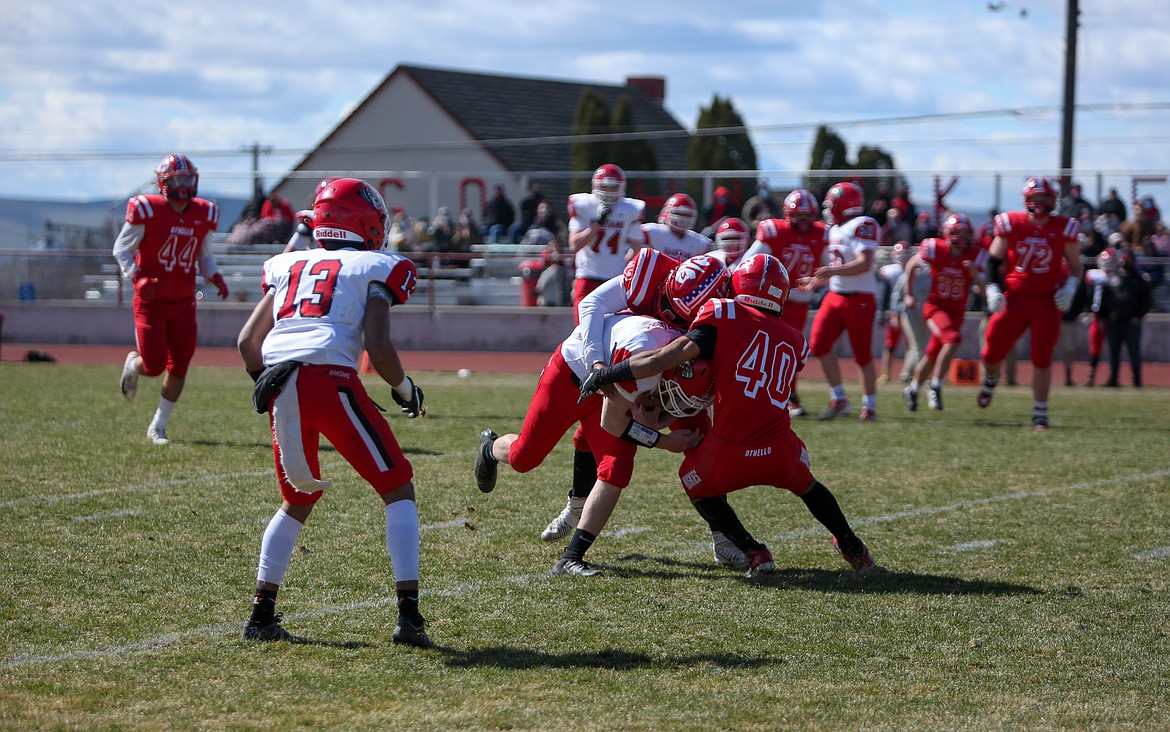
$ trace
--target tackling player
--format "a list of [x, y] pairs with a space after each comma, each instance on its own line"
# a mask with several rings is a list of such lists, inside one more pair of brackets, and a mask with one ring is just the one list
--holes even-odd
[[297, 640], [280, 625], [282, 615], [275, 613], [276, 596], [301, 530], [329, 482], [322, 481], [318, 455], [320, 436], [324, 436], [380, 496], [385, 508], [385, 545], [390, 556], [397, 594], [398, 619], [392, 641], [426, 648], [432, 646], [418, 608], [419, 528], [412, 468], [380, 410], [368, 395], [358, 374], [358, 360], [364, 347], [376, 372], [392, 387], [392, 397], [408, 418], [425, 414], [422, 391], [406, 375], [389, 335], [391, 306], [404, 304], [414, 290], [418, 275], [411, 260], [381, 251], [388, 221], [385, 205], [378, 191], [363, 180], [342, 177], [326, 185], [317, 196], [312, 213], [312, 234], [319, 247], [305, 252], [282, 253], [264, 262], [263, 274], [264, 295], [242, 329], [237, 342], [246, 367], [258, 382], [253, 400], [258, 412], [269, 414], [282, 505], [268, 525], [262, 540], [251, 617], [242, 630], [245, 640]]
[[128, 401], [135, 397], [139, 375], [156, 376], [165, 371], [158, 406], [146, 434], [155, 446], [170, 444], [166, 427], [181, 394], [197, 341], [195, 268], [215, 288], [219, 297], [226, 300], [230, 291], [218, 270], [207, 236], [218, 227], [219, 209], [214, 203], [197, 197], [198, 171], [184, 154], [169, 154], [155, 169], [159, 195], [139, 195], [129, 199], [124, 224], [112, 249], [123, 275], [132, 282], [136, 348], [127, 354], [120, 378], [121, 392]]
[[995, 235], [988, 253], [986, 299], [990, 313], [982, 356], [984, 375], [977, 399], [980, 408], [989, 406], [998, 383], [1003, 359], [1025, 330], [1031, 331], [1031, 357], [1034, 370], [1032, 385], [1034, 401], [1032, 420], [1035, 429], [1045, 430], [1049, 427], [1048, 408], [1053, 353], [1059, 337], [1061, 314], [1071, 306], [1082, 271], [1077, 245], [1080, 224], [1076, 219], [1053, 214], [1057, 201], [1056, 188], [1044, 177], [1031, 177], [1025, 183], [1021, 192], [1026, 210], [1002, 213], [995, 217]]
[[790, 290], [787, 274], [778, 260], [770, 255], [753, 255], [732, 274], [732, 298], [707, 301], [687, 334], [658, 349], [647, 351], [589, 375], [581, 386], [581, 395], [588, 395], [603, 385], [654, 375], [696, 359], [708, 359], [714, 372], [713, 426], [698, 446], [687, 450], [679, 474], [685, 492], [713, 531], [720, 531], [738, 546], [749, 559], [749, 574], [774, 571], [775, 565], [770, 551], [746, 530], [726, 500], [726, 494], [754, 485], [767, 485], [788, 490], [800, 497], [814, 517], [832, 533], [837, 551], [857, 571], [866, 572], [877, 566], [865, 545], [853, 532], [832, 493], [810, 473], [806, 446], [792, 430], [788, 407], [793, 377], [806, 363], [808, 348], [805, 339], [780, 317]]
[[597, 168], [592, 177], [592, 193], [571, 194], [568, 203], [570, 250], [575, 253], [575, 276], [573, 303], [575, 309], [583, 298], [591, 291], [622, 272], [628, 258], [627, 252], [631, 247], [635, 252], [643, 246], [644, 236], [641, 228], [645, 205], [642, 201], [625, 197], [626, 184], [625, 173], [618, 165], [606, 164]]

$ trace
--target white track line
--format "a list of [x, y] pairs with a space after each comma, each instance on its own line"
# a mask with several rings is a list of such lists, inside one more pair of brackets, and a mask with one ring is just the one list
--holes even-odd
[[[65, 661], [108, 658], [170, 646], [186, 638], [214, 637], [239, 631], [241, 623], [208, 626], [98, 649], [71, 651], [53, 654], [25, 654], [0, 660], [0, 668], [21, 668]], [[928, 507], [854, 521], [853, 525], [866, 525], [938, 514], [1011, 501], [1042, 497], [1105, 486], [1146, 481], [1170, 476], [1170, 469], [1143, 474], [1075, 483], [1067, 486], [1028, 491], [1021, 491], [988, 498], [958, 502], [939, 507]], [[484, 583], [466, 583], [423, 591], [420, 595], [458, 596], [480, 591], [489, 586], [502, 583], [524, 583], [551, 578], [549, 572], [511, 576]], [[377, 600], [365, 601], [324, 608], [288, 616], [292, 621], [342, 614], [357, 610], [382, 607], [391, 604], [395, 600], [385, 598]], [[824, 528], [795, 531], [780, 535], [780, 538], [797, 538], [824, 533]], [[704, 542], [702, 547], [706, 548], [710, 545]]]

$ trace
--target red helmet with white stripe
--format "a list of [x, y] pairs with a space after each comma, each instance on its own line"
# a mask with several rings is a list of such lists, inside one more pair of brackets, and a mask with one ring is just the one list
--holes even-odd
[[1031, 177], [1025, 183], [1022, 190], [1022, 195], [1026, 210], [1033, 215], [1042, 217], [1050, 215], [1055, 209], [1057, 200], [1056, 187], [1045, 177]]
[[172, 200], [189, 200], [197, 195], [198, 173], [197, 169], [187, 156], [182, 154], [168, 154], [155, 169], [159, 193]]
[[791, 287], [788, 272], [779, 259], [771, 255], [760, 253], [749, 257], [736, 269], [731, 278], [731, 288], [733, 299], [741, 303], [780, 315], [787, 301]]
[[964, 249], [970, 245], [974, 236], [974, 230], [971, 220], [965, 213], [952, 213], [946, 219], [943, 226], [943, 236], [951, 246]]
[[696, 218], [696, 206], [692, 197], [685, 193], [677, 193], [670, 196], [666, 201], [658, 217], [658, 222], [666, 225], [677, 234], [692, 228]]
[[704, 303], [713, 297], [720, 297], [725, 293], [728, 280], [728, 271], [722, 262], [715, 258], [704, 254], [695, 256], [683, 261], [670, 272], [663, 286], [658, 302], [657, 313], [658, 317], [672, 326], [685, 328], [691, 323]]
[[664, 372], [658, 386], [658, 396], [666, 412], [677, 417], [689, 417], [697, 415], [707, 408], [714, 400], [714, 371], [706, 359], [696, 358]]
[[842, 224], [864, 213], [864, 195], [860, 186], [850, 181], [842, 181], [833, 185], [826, 194], [823, 204], [823, 209], [827, 222], [838, 225]]
[[727, 252], [727, 258], [729, 263], [734, 261], [745, 252], [749, 245], [749, 234], [747, 225], [743, 220], [736, 218], [727, 218], [717, 226], [714, 238], [714, 242], [717, 249]]
[[818, 215], [818, 208], [817, 203], [811, 192], [804, 189], [795, 189], [788, 194], [784, 201], [783, 207], [785, 220], [794, 228], [799, 231], [807, 231], [816, 220]]
[[603, 203], [612, 205], [624, 197], [626, 186], [626, 177], [624, 172], [619, 166], [612, 164], [604, 164], [596, 169], [592, 178], [592, 193]]

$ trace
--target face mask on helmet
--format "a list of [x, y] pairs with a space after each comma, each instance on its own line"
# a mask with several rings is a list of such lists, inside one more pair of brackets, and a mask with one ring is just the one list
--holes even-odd
[[676, 234], [691, 229], [696, 219], [696, 208], [693, 200], [688, 194], [676, 194], [668, 198], [658, 219], [659, 223], [666, 225]]
[[599, 167], [594, 173], [592, 181], [592, 193], [603, 203], [610, 205], [617, 203], [625, 195], [625, 175], [621, 168], [612, 164], [607, 164]]
[[180, 154], [170, 154], [156, 167], [156, 175], [159, 193], [172, 200], [188, 200], [196, 196], [198, 183], [198, 171], [187, 156]]
[[730, 218], [723, 221], [717, 228], [714, 239], [716, 247], [720, 250], [727, 252], [729, 261], [733, 261], [748, 248], [748, 232], [746, 223], [737, 218]]
[[1042, 217], [1049, 215], [1056, 209], [1056, 189], [1048, 179], [1040, 177], [1034, 177], [1027, 180], [1023, 188], [1022, 194], [1026, 210], [1033, 215]]
[[964, 214], [953, 214], [946, 219], [944, 226], [944, 237], [953, 248], [966, 249], [970, 244], [973, 237], [973, 228], [968, 217]]
[[658, 397], [665, 411], [676, 417], [692, 417], [704, 411], [714, 400], [714, 375], [709, 363], [704, 359], [693, 359], [665, 372], [658, 386]]

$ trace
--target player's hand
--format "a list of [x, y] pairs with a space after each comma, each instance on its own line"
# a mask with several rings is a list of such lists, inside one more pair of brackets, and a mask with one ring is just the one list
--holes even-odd
[[140, 300], [145, 303], [153, 301], [156, 296], [156, 286], [158, 278], [139, 276], [134, 283], [134, 288]]
[[229, 295], [229, 290], [221, 273], [216, 272], [208, 281], [216, 287], [218, 296], [222, 299], [226, 299]]
[[912, 309], [916, 308], [917, 304], [917, 299], [912, 295], [908, 294], [903, 297], [903, 304], [906, 309]]
[[701, 441], [703, 437], [703, 433], [697, 430], [691, 429], [685, 429], [681, 430], [674, 430], [661, 436], [655, 446], [676, 453], [682, 453], [697, 446]]
[[985, 297], [988, 311], [993, 314], [1002, 311], [1005, 304], [1005, 299], [999, 286], [994, 284], [988, 284], [985, 289]]
[[1072, 304], [1077, 286], [1077, 281], [1074, 277], [1069, 277], [1064, 284], [1054, 293], [1054, 301], [1059, 310], [1063, 313], [1067, 313]]
[[590, 396], [598, 392], [602, 387], [600, 383], [601, 373], [601, 369], [593, 369], [581, 380], [578, 404], [582, 403], [586, 399]]
[[596, 220], [600, 226], [604, 226], [612, 210], [611, 204], [601, 203], [598, 207]]
[[[423, 391], [409, 377], [405, 377], [404, 382], [391, 389], [392, 397], [397, 405], [401, 408], [401, 412], [408, 418], [415, 418], [421, 416], [425, 416], [426, 412], [423, 402]], [[402, 396], [400, 390], [409, 394], [409, 398]]]

